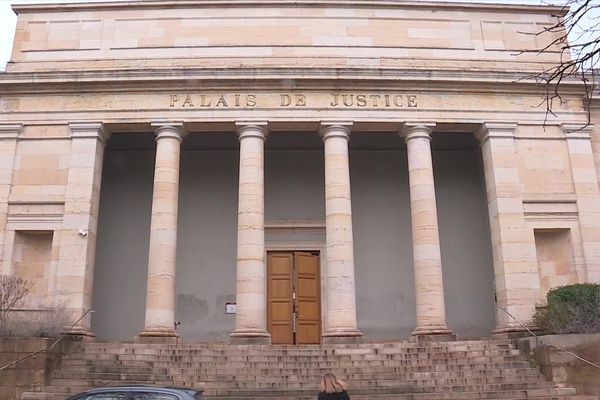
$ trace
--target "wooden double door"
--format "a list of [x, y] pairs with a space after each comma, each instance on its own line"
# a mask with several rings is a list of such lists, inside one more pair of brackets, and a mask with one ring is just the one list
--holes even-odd
[[273, 344], [320, 344], [321, 333], [320, 302], [320, 266], [318, 253], [296, 251], [292, 252], [278, 252], [267, 252], [267, 298], [268, 328], [271, 335]]

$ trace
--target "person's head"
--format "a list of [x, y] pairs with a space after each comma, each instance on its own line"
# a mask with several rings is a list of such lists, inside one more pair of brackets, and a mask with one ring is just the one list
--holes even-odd
[[347, 388], [345, 382], [338, 378], [332, 373], [326, 373], [321, 380], [321, 391], [327, 393], [337, 393], [341, 392]]

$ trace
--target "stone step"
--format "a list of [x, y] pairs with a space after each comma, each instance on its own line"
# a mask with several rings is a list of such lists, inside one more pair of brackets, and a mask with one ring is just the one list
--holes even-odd
[[465, 357], [428, 357], [424, 356], [407, 358], [403, 357], [375, 357], [341, 358], [331, 357], [322, 359], [310, 360], [298, 360], [292, 357], [281, 357], [274, 359], [246, 359], [240, 358], [223, 360], [215, 359], [198, 359], [193, 356], [179, 356], [173, 357], [167, 356], [133, 355], [128, 354], [118, 355], [99, 354], [92, 358], [84, 357], [78, 354], [74, 354], [64, 361], [77, 360], [88, 360], [95, 361], [99, 360], [122, 361], [146, 361], [150, 362], [205, 363], [219, 364], [226, 363], [232, 366], [241, 366], [251, 367], [255, 366], [280, 364], [287, 365], [300, 365], [308, 367], [343, 363], [349, 365], [365, 366], [386, 363], [409, 364], [454, 364], [508, 362], [525, 360], [522, 355], [498, 356], [500, 355]]
[[[199, 369], [185, 368], [136, 368], [109, 366], [105, 367], [91, 366], [63, 367], [54, 377], [68, 376], [77, 378], [83, 376], [94, 376], [104, 374], [143, 374], [147, 375], [156, 374], [170, 375], [178, 377], [185, 376], [192, 376], [194, 380], [243, 380], [263, 378], [270, 379], [301, 381], [307, 382], [307, 378], [319, 378], [323, 375], [320, 371], [306, 370], [300, 370], [274, 375], [249, 373], [243, 374], [233, 373], [229, 370], [217, 374], [212, 370], [207, 370], [203, 373], [199, 373]], [[367, 373], [363, 370], [340, 370], [337, 374], [348, 381], [372, 379], [387, 379], [434, 378], [455, 376], [460, 377], [478, 377], [483, 376], [487, 377], [534, 376], [541, 376], [536, 368], [497, 369], [493, 370], [482, 368], [459, 371], [451, 369], [443, 371], [401, 372], [395, 368], [388, 370], [380, 370]]]
[[79, 359], [96, 360], [100, 359], [117, 360], [128, 360], [151, 361], [155, 362], [162, 361], [175, 360], [179, 362], [201, 362], [254, 363], [267, 362], [272, 363], [279, 362], [283, 360], [293, 360], [304, 363], [318, 363], [330, 361], [334, 361], [342, 363], [348, 363], [364, 361], [387, 361], [391, 360], [401, 362], [423, 361], [440, 362], [451, 362], [454, 360], [479, 361], [483, 359], [491, 359], [508, 361], [518, 359], [523, 359], [520, 353], [507, 354], [491, 353], [484, 354], [477, 352], [478, 353], [467, 355], [429, 355], [424, 353], [420, 354], [397, 354], [349, 356], [325, 356], [303, 357], [273, 356], [265, 357], [261, 356], [249, 357], [240, 357], [242, 356], [224, 358], [204, 356], [184, 355], [171, 356], [167, 355], [127, 354], [112, 355], [106, 354], [100, 354], [92, 356], [88, 355], [74, 355], [71, 359]]
[[[351, 395], [352, 400], [479, 400], [483, 399], [488, 400], [528, 400], [532, 399], [539, 400], [598, 400], [597, 396], [571, 395], [533, 396], [525, 394], [512, 394], [508, 397], [488, 397], [495, 396], [498, 392], [493, 392], [489, 394], [485, 393], [467, 394], [458, 393], [438, 395], [423, 394], [377, 395]], [[269, 400], [275, 398], [271, 396], [240, 397], [222, 397], [206, 396], [205, 400]], [[278, 396], [276, 400], [314, 400], [316, 395], [308, 396]], [[64, 400], [62, 399], [42, 399], [45, 400]]]
[[63, 359], [62, 369], [56, 372], [49, 385], [23, 395], [23, 400], [64, 400], [68, 394], [78, 393], [88, 388], [110, 385], [142, 384], [204, 388], [207, 400], [315, 400], [321, 374], [332, 371], [349, 382], [353, 400], [522, 400], [534, 398], [538, 400], [599, 400], [575, 395], [574, 389], [556, 389], [518, 351], [511, 340], [482, 340], [484, 341], [371, 343], [355, 345], [296, 346], [238, 346], [223, 344], [195, 344], [161, 345], [110, 343], [83, 343], [71, 354]]
[[[131, 360], [85, 360], [69, 358], [64, 361], [63, 368], [78, 368], [86, 366], [94, 366], [98, 367], [107, 366], [135, 367], [152, 368], [160, 367], [171, 369], [192, 369], [200, 372], [245, 373], [249, 371], [275, 371], [279, 373], [299, 373], [303, 371], [313, 371], [330, 370], [334, 364], [337, 370], [351, 371], [358, 367], [354, 364], [332, 362], [325, 365], [318, 366], [299, 363], [276, 364], [270, 363], [263, 367], [248, 368], [243, 363], [241, 367], [235, 367], [230, 364], [214, 362], [200, 362], [163, 361], [159, 362]], [[388, 371], [398, 372], [441, 371], [449, 370], [496, 369], [526, 368], [530, 366], [528, 361], [521, 360], [512, 362], [478, 363], [472, 362], [460, 364], [440, 363], [433, 364], [419, 363], [402, 363], [386, 361], [379, 365], [358, 366], [361, 370], [369, 372]]]
[[157, 344], [114, 342], [89, 342], [79, 346], [79, 349], [91, 350], [98, 349], [114, 349], [118, 350], [127, 349], [180, 349], [186, 351], [198, 351], [202, 350], [217, 351], [249, 352], [258, 351], [262, 352], [267, 351], [289, 351], [302, 352], [314, 350], [331, 349], [352, 349], [399, 348], [413, 348], [417, 347], [424, 348], [463, 348], [467, 346], [474, 348], [490, 346], [502, 346], [514, 348], [514, 341], [510, 339], [493, 339], [486, 338], [482, 339], [447, 341], [434, 341], [422, 342], [410, 341], [374, 342], [355, 344], [327, 344], [305, 345], [300, 346], [292, 345], [234, 345], [223, 343], [190, 343], [168, 344]]
[[[424, 396], [421, 398], [434, 399], [446, 399], [448, 395], [458, 398], [471, 399], [525, 397], [553, 396], [568, 395], [576, 395], [575, 389], [569, 388], [517, 388], [511, 387], [497, 388], [482, 390], [475, 388], [471, 390], [462, 390], [458, 388], [448, 387], [435, 387], [421, 388], [402, 387], [398, 388], [382, 388], [367, 390], [363, 389], [349, 388], [348, 390], [352, 398], [356, 396], [386, 396], [399, 395]], [[279, 399], [283, 397], [294, 396], [303, 397], [312, 396], [316, 393], [314, 389], [308, 390], [283, 390], [279, 389], [263, 390], [253, 391], [242, 391], [244, 390], [215, 393], [207, 393], [207, 398], [234, 397], [243, 398], [254, 397], [275, 398]]]
[[182, 345], [128, 345], [113, 347], [105, 347], [96, 343], [91, 346], [80, 346], [75, 350], [92, 354], [99, 353], [147, 352], [152, 353], [156, 352], [171, 353], [175, 352], [218, 355], [219, 354], [276, 354], [296, 355], [341, 352], [346, 352], [359, 354], [386, 350], [412, 352], [423, 352], [436, 351], [441, 352], [464, 351], [493, 350], [508, 350], [517, 348], [513, 344], [447, 344], [405, 345], [399, 342], [388, 345], [379, 346], [368, 344], [364, 344], [340, 347], [335, 347], [323, 345], [305, 345], [294, 347], [288, 347], [275, 345], [258, 347], [252, 345], [247, 348], [231, 345], [220, 348], [215, 345], [208, 347], [194, 347]]
[[268, 348], [242, 349], [232, 345], [227, 349], [204, 348], [198, 349], [181, 346], [171, 347], [165, 346], [148, 345], [144, 347], [111, 347], [107, 348], [96, 346], [80, 347], [79, 352], [90, 354], [108, 353], [113, 354], [133, 353], [142, 354], [201, 354], [214, 356], [223, 355], [279, 355], [296, 356], [326, 354], [365, 354], [393, 352], [418, 353], [429, 353], [433, 352], [444, 353], [475, 351], [508, 351], [517, 349], [514, 345], [484, 345], [436, 346], [400, 346], [364, 347], [339, 347], [298, 347], [294, 349], [280, 349], [276, 345]]
[[[527, 376], [473, 377], [453, 377], [419, 378], [409, 379], [403, 378], [374, 380], [370, 379], [363, 380], [359, 379], [352, 379], [352, 387], [357, 388], [390, 387], [400, 387], [409, 386], [414, 387], [441, 386], [478, 386], [502, 384], [539, 384], [540, 388], [551, 384], [539, 376], [525, 375]], [[272, 388], [293, 389], [301, 389], [308, 386], [317, 389], [316, 385], [307, 385], [306, 380], [283, 380], [276, 377], [264, 377], [244, 380], [236, 379], [224, 379], [206, 380], [198, 377], [185, 375], [185, 376], [172, 376], [172, 382], [203, 382], [207, 387], [214, 388], [253, 389], [268, 389]], [[53, 385], [76, 386], [93, 386], [98, 382], [115, 382], [128, 381], [145, 382], [168, 381], [169, 377], [163, 376], [123, 374], [95, 374], [87, 376], [76, 376], [60, 375], [53, 380]]]
[[[522, 389], [512, 389], [481, 391], [460, 391], [451, 389], [435, 392], [422, 391], [418, 392], [399, 389], [381, 391], [377, 393], [365, 393], [360, 389], [351, 389], [349, 391], [353, 399], [402, 400], [469, 400], [480, 399], [497, 400], [501, 399], [512, 400], [529, 399], [534, 398], [538, 400], [599, 400], [594, 396], [586, 396], [576, 395], [574, 388], [544, 388]], [[230, 393], [217, 395], [207, 393], [205, 396], [206, 400], [269, 400], [275, 399], [282, 400], [294, 400], [299, 399], [314, 400], [316, 392], [315, 388], [308, 390], [277, 390], [239, 391], [234, 394]], [[23, 394], [22, 400], [62, 400], [71, 395], [88, 389], [81, 387], [66, 387], [64, 391], [45, 390], [41, 392], [28, 392]]]
[[[452, 395], [447, 395], [444, 397], [431, 397], [427, 395], [353, 395], [352, 400], [473, 400], [477, 399], [496, 400], [529, 400], [533, 399], [538, 400], [598, 400], [597, 396], [588, 396], [578, 395], [572, 396], [568, 395], [560, 396], [536, 396], [500, 398], [496, 397], [467, 397], [463, 396], [455, 397]], [[22, 400], [65, 400], [68, 395], [57, 393], [41, 393], [29, 392], [22, 395]], [[265, 397], [260, 396], [256, 397], [206, 397], [206, 400], [270, 400], [274, 397]], [[286, 396], [276, 398], [279, 400], [314, 400], [316, 395], [308, 396]]]

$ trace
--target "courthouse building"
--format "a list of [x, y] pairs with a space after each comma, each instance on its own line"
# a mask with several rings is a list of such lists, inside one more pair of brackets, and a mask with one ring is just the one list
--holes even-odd
[[[88, 309], [94, 309], [71, 332], [106, 341], [156, 340], [229, 341], [237, 343], [313, 343], [391, 340], [431, 334], [484, 337], [523, 329], [519, 321], [528, 322], [551, 287], [580, 282], [600, 282], [600, 195], [598, 187], [599, 131], [589, 124], [581, 84], [564, 82], [563, 101], [554, 103], [555, 116], [546, 114], [544, 91], [531, 76], [560, 61], [557, 47], [539, 54], [535, 51], [553, 39], [552, 34], [535, 35], [564, 15], [559, 7], [388, 0], [150, 0], [74, 4], [14, 5], [18, 20], [11, 60], [0, 77], [0, 272], [24, 277], [34, 283], [26, 308], [32, 312], [63, 306], [74, 322]], [[592, 104], [593, 118], [598, 118], [598, 107]]]

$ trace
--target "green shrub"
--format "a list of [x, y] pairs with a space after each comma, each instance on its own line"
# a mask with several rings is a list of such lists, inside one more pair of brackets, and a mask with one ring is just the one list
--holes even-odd
[[547, 333], [565, 334], [568, 333], [596, 333], [600, 332], [600, 284], [574, 284], [555, 288], [549, 291], [547, 295], [547, 306], [539, 308], [534, 317], [534, 322], [538, 328]]

